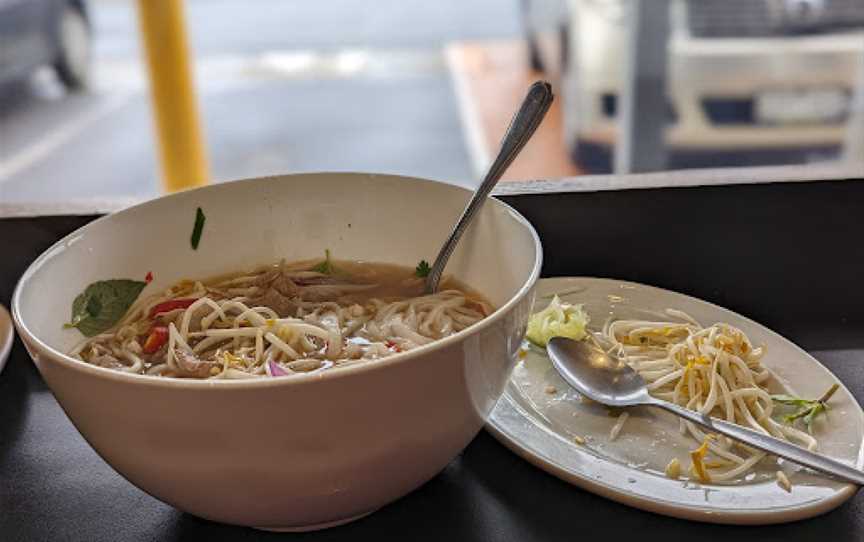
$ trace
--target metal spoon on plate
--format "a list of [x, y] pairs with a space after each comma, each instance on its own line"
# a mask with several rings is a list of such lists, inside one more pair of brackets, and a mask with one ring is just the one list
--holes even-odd
[[648, 392], [646, 384], [642, 377], [622, 361], [611, 357], [595, 344], [588, 341], [577, 341], [557, 336], [549, 341], [547, 350], [553, 365], [565, 381], [585, 396], [599, 403], [613, 407], [650, 406], [661, 408], [713, 432], [725, 435], [755, 448], [858, 485], [864, 485], [864, 472], [822, 455], [768, 435], [722, 420], [703, 415], [675, 404], [654, 398]]
[[462, 235], [473, 219], [500, 178], [531, 137], [543, 119], [553, 100], [551, 86], [548, 82], [536, 81], [530, 88], [519, 109], [513, 118], [502, 140], [499, 152], [489, 169], [483, 181], [474, 193], [447, 240], [442, 247], [426, 278], [425, 293], [430, 294], [436, 292], [447, 262]]

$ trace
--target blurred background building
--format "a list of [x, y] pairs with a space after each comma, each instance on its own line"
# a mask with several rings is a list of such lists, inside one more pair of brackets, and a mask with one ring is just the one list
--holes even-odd
[[[545, 76], [555, 84], [558, 100], [542, 131], [507, 175], [512, 179], [553, 178], [613, 170], [615, 146], [628, 137], [638, 153], [640, 137], [650, 137], [663, 154], [658, 167], [673, 168], [837, 161], [864, 165], [864, 0], [656, 0], [642, 3], [664, 11], [639, 27], [639, 10], [632, 0], [380, 0], [372, 1], [187, 0], [184, 5], [211, 181], [302, 171], [374, 171], [427, 177], [473, 186], [530, 80]], [[0, 201], [62, 201], [81, 198], [154, 196], [161, 191], [155, 134], [135, 4], [133, 0], [0, 0]], [[638, 126], [628, 136], [619, 129], [624, 110]], [[663, 59], [642, 55], [652, 47], [662, 47]]]

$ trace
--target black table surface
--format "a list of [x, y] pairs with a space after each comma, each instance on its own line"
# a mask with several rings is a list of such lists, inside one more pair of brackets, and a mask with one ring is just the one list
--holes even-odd
[[[0, 376], [0, 540], [132, 541], [137, 540], [250, 540], [286, 538], [301, 540], [444, 540], [513, 541], [594, 539], [687, 540], [831, 541], [864, 540], [864, 498], [860, 493], [840, 508], [817, 518], [785, 525], [757, 527], [718, 526], [673, 519], [629, 508], [569, 485], [516, 457], [484, 431], [438, 476], [414, 492], [355, 523], [314, 533], [276, 534], [209, 522], [171, 508], [132, 486], [101, 460], [72, 426], [17, 339], [7, 366]], [[860, 402], [864, 401], [864, 297], [860, 283], [864, 273], [864, 181], [829, 182], [510, 196], [503, 198], [533, 222], [545, 244], [544, 274], [608, 276], [660, 285], [717, 302], [765, 323], [803, 346], [841, 378]], [[91, 216], [54, 216], [33, 218], [0, 219], [0, 302], [8, 305], [15, 282], [29, 263], [58, 238], [95, 218]]]

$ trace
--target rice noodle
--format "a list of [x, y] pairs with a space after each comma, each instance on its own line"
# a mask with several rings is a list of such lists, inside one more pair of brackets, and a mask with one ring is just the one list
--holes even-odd
[[[138, 301], [113, 329], [78, 344], [70, 353], [85, 361], [134, 373], [157, 376], [236, 379], [271, 375], [268, 359], [288, 374], [327, 369], [364, 360], [377, 359], [415, 348], [459, 331], [483, 319], [491, 310], [486, 302], [462, 288], [449, 287], [433, 295], [422, 295], [422, 280], [415, 278], [411, 269], [379, 264], [339, 263], [337, 267], [360, 271], [330, 275], [316, 271], [311, 263], [282, 263], [211, 281], [181, 281], [161, 293]], [[142, 348], [155, 326], [167, 327], [167, 341], [155, 351]], [[399, 274], [399, 280], [382, 285], [371, 280], [359, 283], [357, 275], [372, 276], [379, 267], [382, 274]], [[178, 300], [187, 302], [186, 308], [168, 305], [166, 311], [159, 311], [159, 305]]]
[[[678, 321], [607, 320], [601, 331], [593, 333], [594, 338], [606, 352], [617, 355], [645, 379], [651, 395], [709, 416], [726, 420], [778, 438], [799, 443], [813, 451], [818, 443], [812, 436], [791, 426], [780, 424], [772, 419], [773, 403], [770, 395], [763, 385], [772, 375], [760, 362], [764, 348], [754, 348], [749, 339], [740, 329], [722, 322], [705, 328], [696, 319], [681, 311], [670, 309], [665, 312]], [[706, 440], [706, 435], [699, 427], [682, 419], [678, 422], [682, 433], [691, 436], [696, 443], [706, 443], [707, 449], [714, 459], [703, 464], [709, 469], [711, 482], [721, 482], [734, 480], [751, 471], [766, 454], [726, 438]], [[624, 423], [620, 417], [610, 433], [610, 440], [614, 440]]]

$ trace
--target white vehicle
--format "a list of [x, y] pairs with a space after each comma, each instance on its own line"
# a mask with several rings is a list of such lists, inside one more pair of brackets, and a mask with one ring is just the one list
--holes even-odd
[[[848, 127], [852, 100], [864, 69], [864, 0], [669, 0], [669, 53], [667, 75], [667, 145], [671, 167], [722, 163], [724, 154], [731, 158], [730, 166], [802, 161], [808, 154], [837, 152], [843, 144]], [[559, 96], [563, 101], [565, 137], [575, 161], [590, 171], [609, 171], [614, 141], [627, 23], [626, 0], [523, 0], [532, 65], [545, 71], [557, 83]]]

